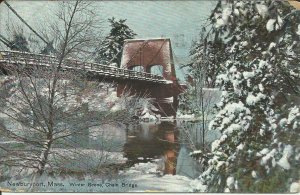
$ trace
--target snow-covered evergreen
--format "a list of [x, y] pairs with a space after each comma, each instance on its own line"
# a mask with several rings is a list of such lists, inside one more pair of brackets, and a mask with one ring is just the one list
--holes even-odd
[[114, 17], [110, 19], [108, 19], [111, 27], [110, 33], [105, 37], [103, 42], [101, 43], [100, 47], [97, 51], [97, 57], [95, 60], [100, 63], [105, 64], [111, 64], [115, 65], [120, 66], [123, 45], [125, 40], [134, 38], [136, 34], [135, 35], [134, 31], [129, 28], [127, 24], [125, 24], [126, 20], [121, 18], [118, 22]]
[[299, 97], [300, 87], [299, 64], [300, 50], [298, 28], [300, 21], [300, 13], [292, 8], [287, 2], [266, 0], [260, 1], [235, 0], [231, 1], [220, 1], [209, 19], [210, 23], [210, 29], [206, 31], [207, 40], [217, 44], [221, 40], [228, 59], [222, 62], [224, 55], [215, 57], [219, 58], [214, 66], [218, 67], [223, 66], [222, 70], [218, 75], [216, 80], [223, 92], [221, 101], [218, 105], [218, 113], [210, 125], [210, 131], [222, 131], [221, 138], [212, 143], [212, 149], [206, 169], [200, 177], [201, 188], [206, 185], [206, 191], [213, 192], [285, 192], [294, 191], [299, 185], [299, 175], [300, 141], [299, 137], [300, 127]]
[[9, 49], [20, 51], [29, 52], [29, 45], [27, 39], [23, 33], [24, 32], [14, 32], [13, 36], [13, 40], [11, 42], [11, 46], [10, 46], [11, 48]]

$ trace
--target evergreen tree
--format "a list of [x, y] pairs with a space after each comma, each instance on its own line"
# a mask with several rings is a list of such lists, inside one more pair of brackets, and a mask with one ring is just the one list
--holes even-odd
[[57, 52], [54, 48], [53, 45], [53, 41], [50, 42], [42, 49], [40, 53], [43, 54], [48, 55], [55, 54]]
[[[200, 179], [208, 192], [287, 192], [299, 189], [300, 131], [300, 108], [299, 104], [300, 78], [299, 58], [300, 54], [300, 14], [284, 1], [275, 1], [265, 0], [261, 1], [247, 0], [234, 0], [230, 1], [219, 1], [210, 18], [211, 29], [206, 33], [212, 44], [222, 42], [228, 59], [223, 62], [224, 68], [218, 75], [216, 80], [222, 91], [222, 99], [218, 105], [218, 112], [210, 125], [210, 130], [219, 131], [223, 134], [219, 139], [213, 142], [211, 154], [202, 156], [208, 158], [206, 170], [200, 175]], [[222, 62], [224, 55], [218, 57], [217, 62]], [[222, 65], [218, 63], [214, 65], [218, 67]]]
[[216, 78], [218, 74], [222, 71], [224, 67], [223, 63], [228, 59], [228, 55], [226, 53], [223, 41], [218, 36], [214, 36], [210, 41], [210, 37], [204, 34], [206, 33], [206, 28], [202, 28], [200, 41], [194, 43], [190, 51], [191, 62], [186, 65], [190, 70], [190, 75], [194, 80], [198, 78], [200, 73], [202, 75], [203, 83], [206, 87], [216, 87]]
[[125, 24], [126, 20], [121, 18], [118, 22], [114, 17], [110, 19], [108, 19], [108, 20], [110, 24], [111, 28], [110, 32], [105, 38], [98, 51], [97, 52], [97, 57], [95, 61], [100, 63], [103, 64], [115, 64], [119, 67], [121, 62], [122, 50], [124, 42], [127, 39], [131, 39], [135, 37], [136, 35], [133, 30], [132, 30]]
[[16, 33], [16, 31], [13, 35], [13, 40], [11, 42], [11, 49], [14, 50], [27, 52], [31, 51], [29, 49], [28, 42], [26, 38], [23, 33]]

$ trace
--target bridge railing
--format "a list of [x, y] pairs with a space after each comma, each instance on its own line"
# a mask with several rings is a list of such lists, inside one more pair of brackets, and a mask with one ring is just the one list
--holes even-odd
[[[165, 79], [162, 76], [151, 74], [152, 73], [133, 71], [135, 70], [124, 69], [112, 66], [105, 65], [96, 63], [84, 62], [74, 59], [65, 59], [62, 63], [62, 67], [69, 68], [77, 69], [87, 71], [96, 72], [100, 72], [105, 75], [113, 75], [117, 77], [136, 78], [143, 80], [162, 81]], [[0, 57], [0, 61], [15, 62], [19, 63], [36, 65], [37, 64], [43, 66], [47, 66], [58, 65], [59, 61], [58, 61], [57, 57], [48, 55], [28, 53], [29, 52], [9, 51], [0, 51], [1, 56]]]
[[12, 51], [1, 51], [1, 54], [4, 58], [9, 59], [18, 59], [20, 60], [25, 59], [23, 60], [33, 59], [37, 60], [44, 61], [46, 60], [51, 62], [52, 61], [58, 61], [56, 57], [54, 56], [39, 54], [35, 54], [26, 52]]
[[1, 54], [0, 59], [3, 58], [2, 60], [4, 60], [10, 62], [15, 62], [27, 64], [36, 64], [40, 65], [49, 66], [52, 64], [54, 64], [58, 63], [58, 61], [56, 57], [47, 55], [38, 54], [34, 54], [25, 52], [11, 51], [1, 51], [0, 54]]

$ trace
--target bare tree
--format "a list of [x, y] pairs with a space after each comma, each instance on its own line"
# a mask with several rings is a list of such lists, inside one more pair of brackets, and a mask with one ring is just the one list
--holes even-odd
[[192, 121], [184, 121], [181, 123], [181, 127], [183, 130], [183, 139], [185, 139], [193, 150], [200, 150], [207, 151], [211, 140], [207, 140], [207, 136], [209, 132], [208, 129], [208, 125], [213, 116], [214, 112], [214, 105], [218, 102], [220, 94], [219, 89], [210, 88], [206, 88], [201, 85], [200, 86], [195, 84], [195, 86], [191, 86], [193, 91], [193, 95], [192, 102], [189, 104], [194, 108], [193, 111], [195, 119]]
[[[191, 63], [187, 65], [191, 70], [191, 77], [188, 88], [187, 92], [182, 96], [185, 108], [196, 115], [197, 121], [200, 125], [196, 124], [191, 128], [189, 124], [183, 125], [183, 127], [186, 137], [191, 145], [192, 150], [199, 150], [200, 148], [204, 151], [209, 148], [209, 143], [204, 139], [208, 132], [208, 124], [213, 114], [214, 110], [214, 104], [216, 104], [219, 99], [220, 95], [219, 90], [215, 88], [207, 88], [215, 86], [213, 76], [211, 71], [209, 65], [211, 58], [208, 52], [209, 48], [206, 38], [204, 38], [203, 32], [200, 38], [204, 40], [202, 45], [194, 48], [191, 52]], [[201, 136], [201, 146], [199, 147], [192, 138], [196, 138], [197, 142], [199, 139]], [[192, 135], [191, 129], [195, 130], [197, 134]]]
[[[98, 22], [94, 13], [91, 9], [90, 2], [76, 1], [69, 2], [61, 2], [60, 9], [56, 15], [58, 20], [51, 24], [47, 34], [52, 38], [55, 51], [55, 57], [48, 57], [47, 61], [44, 59], [36, 59], [36, 63], [45, 64], [48, 68], [44, 69], [37, 66], [28, 70], [29, 62], [24, 64], [11, 70], [15, 76], [6, 77], [2, 80], [1, 87], [6, 90], [0, 101], [2, 105], [0, 112], [7, 118], [15, 124], [5, 129], [1, 129], [2, 134], [8, 139], [12, 141], [17, 141], [20, 147], [17, 147], [12, 144], [5, 147], [0, 146], [2, 156], [0, 163], [9, 166], [15, 166], [27, 169], [35, 169], [41, 176], [45, 171], [47, 166], [51, 168], [59, 164], [54, 162], [58, 157], [66, 159], [67, 155], [59, 151], [52, 149], [63, 144], [65, 147], [74, 148], [76, 140], [71, 137], [78, 136], [86, 137], [90, 128], [113, 122], [120, 120], [127, 119], [120, 112], [110, 113], [104, 111], [94, 112], [90, 112], [88, 108], [88, 101], [93, 89], [97, 88], [96, 84], [87, 82], [84, 75], [75, 74], [71, 72], [65, 72], [62, 67], [67, 63], [70, 58], [80, 58], [86, 60], [90, 57], [93, 45], [97, 43]], [[54, 161], [49, 161], [51, 155]]]

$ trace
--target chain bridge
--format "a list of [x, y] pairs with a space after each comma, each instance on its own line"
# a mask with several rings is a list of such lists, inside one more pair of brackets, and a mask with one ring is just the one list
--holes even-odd
[[[127, 40], [124, 44], [122, 59], [120, 68], [113, 66], [81, 61], [74, 59], [64, 59], [59, 70], [62, 72], [71, 72], [76, 74], [83, 75], [89, 80], [104, 82], [113, 82], [117, 83], [117, 94], [119, 97], [126, 93], [130, 95], [146, 97], [152, 99], [154, 104], [158, 111], [154, 111], [164, 117], [174, 116], [175, 118], [178, 105], [178, 95], [185, 90], [185, 86], [179, 84], [176, 76], [172, 53], [171, 43], [170, 39], [152, 39], [148, 40]], [[0, 69], [4, 75], [8, 75], [13, 74], [16, 69], [30, 72], [35, 69], [42, 70], [50, 70], [54, 67], [58, 67], [59, 63], [58, 58], [54, 56], [15, 51], [0, 51]], [[151, 69], [155, 66], [159, 66], [162, 67], [162, 74], [159, 75], [151, 73]], [[136, 67], [141, 67], [137, 72]]]

